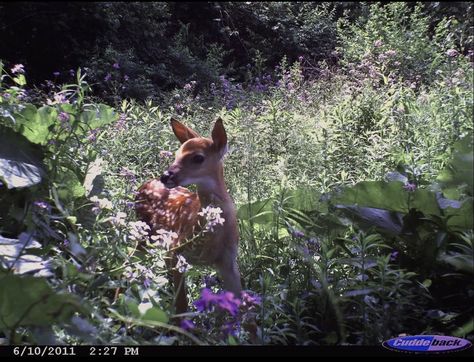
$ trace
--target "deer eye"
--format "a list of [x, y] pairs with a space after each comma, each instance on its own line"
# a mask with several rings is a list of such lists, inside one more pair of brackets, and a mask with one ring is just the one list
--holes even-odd
[[192, 162], [198, 164], [202, 163], [204, 160], [205, 159], [204, 156], [200, 155], [194, 155], [192, 158]]

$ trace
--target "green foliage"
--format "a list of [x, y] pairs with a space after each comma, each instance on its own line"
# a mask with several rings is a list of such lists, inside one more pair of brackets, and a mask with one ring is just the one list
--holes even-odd
[[14, 330], [20, 326], [46, 326], [51, 324], [52, 322], [59, 323], [69, 320], [72, 316], [74, 312], [79, 311], [85, 312], [85, 309], [76, 297], [70, 294], [60, 294], [55, 292], [44, 279], [31, 277], [8, 275], [1, 275], [0, 292], [2, 301], [0, 309], [0, 329], [5, 330]]
[[[61, 31], [71, 44], [85, 50], [77, 58], [76, 66], [88, 66], [66, 75], [62, 69], [45, 67], [41, 71], [62, 70], [55, 83], [28, 90], [32, 68], [0, 64], [0, 337], [13, 344], [69, 343], [190, 345], [189, 344], [235, 345], [255, 342], [246, 329], [234, 325], [226, 312], [217, 309], [199, 313], [194, 303], [182, 317], [194, 323], [177, 326], [173, 299], [176, 298], [167, 278], [164, 250], [146, 242], [134, 212], [135, 190], [147, 179], [158, 177], [173, 161], [173, 152], [180, 146], [168, 124], [173, 115], [206, 137], [218, 115], [223, 118], [230, 146], [225, 160], [225, 182], [236, 204], [240, 232], [239, 266], [246, 289], [262, 298], [260, 304], [241, 311], [242, 325], [254, 319], [258, 344], [314, 345], [377, 344], [400, 333], [457, 335], [471, 339], [473, 249], [472, 214], [472, 61], [466, 36], [470, 23], [457, 11], [469, 5], [350, 4], [350, 3], [205, 3], [60, 4], [62, 22], [50, 26], [54, 35]], [[189, 301], [197, 301], [203, 288], [218, 292], [223, 288], [214, 270], [194, 265], [187, 273]], [[50, 49], [42, 40], [42, 28], [50, 20], [40, 16], [31, 18], [39, 42], [31, 46]], [[36, 14], [36, 5], [0, 6], [18, 15]], [[77, 43], [69, 19], [82, 18], [83, 42]], [[46, 297], [45, 310], [34, 304]], [[91, 38], [87, 28], [102, 29]], [[337, 38], [340, 40], [338, 52], [333, 52]], [[18, 31], [19, 40], [28, 35]]]

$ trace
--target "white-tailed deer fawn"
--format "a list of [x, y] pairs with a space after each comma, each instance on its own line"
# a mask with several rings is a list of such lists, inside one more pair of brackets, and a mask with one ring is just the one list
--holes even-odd
[[[143, 184], [138, 191], [136, 206], [136, 211], [139, 218], [150, 226], [152, 236], [161, 229], [176, 233], [177, 237], [172, 242], [168, 267], [172, 269], [173, 281], [176, 293], [176, 313], [186, 312], [188, 305], [185, 286], [184, 275], [176, 269], [177, 255], [181, 254], [192, 264], [212, 266], [216, 268], [223, 280], [224, 288], [239, 297], [242, 289], [237, 262], [238, 242], [239, 238], [235, 207], [231, 198], [226, 189], [223, 174], [223, 158], [227, 150], [227, 136], [220, 117], [214, 124], [211, 139], [199, 136], [196, 132], [174, 119], [171, 119], [171, 125], [174, 133], [182, 145], [177, 152], [174, 162], [163, 174], [160, 179], [150, 180]], [[201, 209], [211, 206], [222, 209], [221, 217], [225, 220], [222, 225], [213, 226], [213, 231], [202, 232], [206, 219], [200, 214]], [[183, 187], [192, 184], [197, 185], [197, 194]]]

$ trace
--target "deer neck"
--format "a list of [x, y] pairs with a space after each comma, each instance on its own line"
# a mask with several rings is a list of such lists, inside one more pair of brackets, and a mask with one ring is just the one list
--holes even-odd
[[201, 207], [206, 207], [210, 205], [219, 206], [222, 208], [230, 205], [234, 205], [227, 191], [223, 173], [223, 166], [219, 165], [214, 174], [210, 177], [208, 182], [201, 184], [197, 185], [197, 192], [201, 203]]

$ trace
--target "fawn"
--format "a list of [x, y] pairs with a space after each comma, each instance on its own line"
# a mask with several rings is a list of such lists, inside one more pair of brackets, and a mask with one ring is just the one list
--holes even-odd
[[[239, 238], [235, 207], [231, 198], [226, 189], [223, 174], [223, 158], [227, 150], [227, 136], [220, 117], [215, 123], [212, 132], [212, 139], [201, 137], [193, 130], [172, 118], [171, 125], [174, 133], [181, 144], [173, 163], [160, 178], [147, 181], [139, 188], [136, 201], [136, 211], [139, 218], [150, 226], [152, 236], [157, 230], [164, 229], [175, 233], [175, 238], [170, 249], [167, 265], [171, 271], [175, 292], [177, 314], [186, 312], [188, 304], [183, 273], [178, 271], [176, 267], [178, 253], [183, 255], [192, 264], [212, 266], [216, 268], [223, 280], [224, 288], [239, 297], [242, 290], [240, 275], [237, 264], [238, 242]], [[199, 213], [201, 209], [211, 205], [222, 209], [223, 225], [214, 226], [212, 232], [208, 231], [203, 233], [204, 219]], [[197, 185], [197, 194], [183, 187], [192, 184]]]

